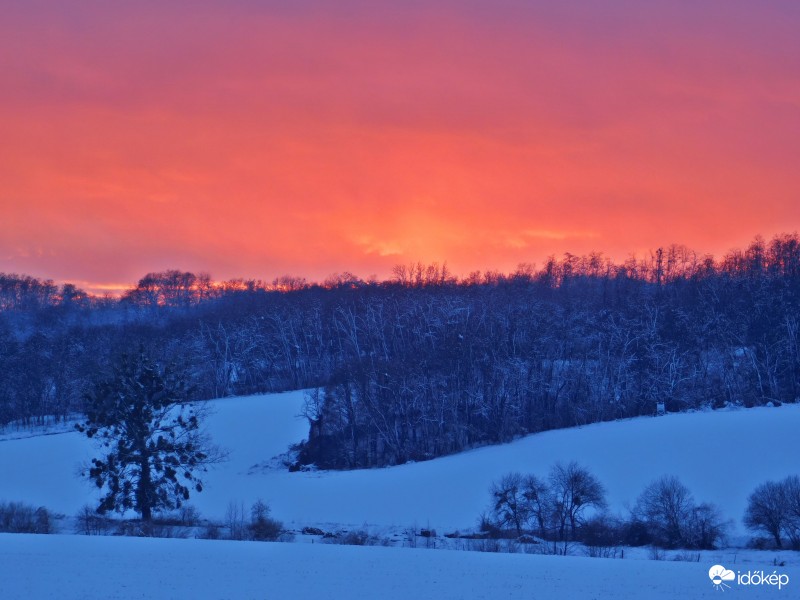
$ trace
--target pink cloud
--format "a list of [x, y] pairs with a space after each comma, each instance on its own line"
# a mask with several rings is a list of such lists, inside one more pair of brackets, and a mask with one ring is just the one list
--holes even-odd
[[447, 260], [455, 269], [512, 268], [519, 261], [539, 261], [549, 253], [601, 250], [622, 259], [629, 253], [674, 241], [717, 254], [756, 235], [800, 228], [800, 180], [795, 171], [800, 152], [800, 44], [796, 37], [800, 16], [792, 3], [677, 3], [655, 6], [623, 2], [539, 2], [407, 4], [302, 3], [287, 11], [259, 3], [202, 3], [117, 7], [102, 3], [59, 13], [56, 2], [11, 11], [0, 28], [0, 270], [103, 283], [133, 280], [147, 271], [170, 267], [211, 271], [216, 277], [270, 277], [287, 272], [320, 278], [333, 271], [387, 274], [392, 264], [412, 260]]

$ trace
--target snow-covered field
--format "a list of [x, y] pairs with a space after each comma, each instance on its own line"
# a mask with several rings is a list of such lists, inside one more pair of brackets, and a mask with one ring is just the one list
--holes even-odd
[[[719, 598], [708, 575], [709, 564], [654, 561], [634, 561], [590, 558], [322, 545], [103, 537], [10, 535], [0, 535], [0, 595], [6, 599], [55, 599], [200, 598], [321, 600], [349, 598], [391, 600], [453, 599], [526, 600], [615, 598], [620, 599]], [[796, 598], [797, 566], [778, 569], [790, 582], [779, 591], [775, 586], [732, 586], [730, 595], [743, 598]], [[736, 572], [736, 565], [725, 565]]]
[[[302, 392], [217, 400], [206, 426], [214, 441], [229, 451], [229, 460], [206, 475], [206, 490], [190, 500], [206, 518], [222, 519], [231, 501], [248, 505], [260, 497], [270, 503], [276, 517], [295, 529], [311, 524], [333, 528], [353, 526], [395, 532], [411, 526], [436, 528], [440, 534], [450, 530], [474, 528], [478, 514], [487, 507], [489, 483], [512, 469], [544, 475], [554, 462], [576, 460], [596, 474], [606, 487], [611, 510], [624, 511], [649, 481], [663, 474], [675, 474], [703, 501], [716, 502], [742, 535], [741, 516], [752, 488], [768, 479], [779, 479], [800, 470], [796, 432], [800, 430], [800, 406], [695, 413], [638, 419], [543, 433], [500, 446], [488, 447], [430, 461], [390, 468], [342, 472], [286, 472], [274, 458], [307, 434], [306, 422], [301, 418]], [[797, 597], [800, 558], [794, 552], [763, 553], [733, 549], [703, 553], [699, 562], [649, 561], [645, 550], [627, 550], [625, 560], [400, 548], [110, 537], [0, 535], [0, 598], [394, 598], [717, 598], [707, 571], [715, 563], [734, 570], [776, 570], [791, 579], [787, 587], [733, 585], [730, 591], [743, 597]], [[80, 465], [93, 456], [93, 443], [75, 432], [27, 436], [14, 433], [0, 437], [0, 500], [23, 501], [69, 515], [96, 501], [96, 490], [76, 476]], [[787, 563], [773, 568], [773, 559]]]
[[[435, 527], [439, 532], [474, 527], [479, 513], [487, 507], [489, 484], [511, 469], [545, 475], [553, 462], [575, 460], [589, 468], [605, 484], [611, 509], [622, 512], [651, 480], [663, 474], [676, 474], [700, 500], [717, 503], [739, 533], [748, 495], [754, 487], [768, 479], [779, 479], [800, 470], [797, 434], [800, 429], [800, 405], [670, 415], [607, 423], [542, 433], [499, 446], [487, 447], [430, 461], [387, 468], [340, 472], [312, 472], [290, 473], [271, 464], [270, 460], [307, 435], [306, 423], [299, 415], [303, 400], [302, 392], [228, 399], [213, 401], [214, 413], [208, 420], [208, 430], [215, 442], [229, 450], [229, 460], [206, 475], [206, 490], [190, 500], [205, 517], [222, 518], [231, 500], [248, 505], [260, 497], [272, 506], [274, 515], [288, 524], [325, 524]], [[20, 500], [72, 515], [97, 496], [91, 485], [76, 476], [79, 464], [92, 456], [93, 444], [76, 432], [0, 441], [1, 500]]]

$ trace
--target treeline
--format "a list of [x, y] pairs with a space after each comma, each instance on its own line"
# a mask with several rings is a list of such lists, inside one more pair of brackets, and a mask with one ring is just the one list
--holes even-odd
[[[491, 485], [489, 507], [478, 519], [483, 536], [494, 539], [514, 539], [520, 542], [548, 541], [553, 543], [553, 553], [567, 554], [570, 542], [580, 542], [586, 545], [590, 555], [612, 557], [623, 546], [652, 546], [658, 548], [707, 550], [719, 547], [724, 541], [731, 522], [724, 520], [720, 506], [705, 502], [698, 503], [689, 489], [676, 476], [664, 475], [648, 484], [623, 516], [608, 513], [604, 486], [588, 469], [573, 462], [567, 464], [555, 463], [545, 479], [534, 474], [508, 473]], [[743, 524], [756, 535], [750, 541], [751, 547], [800, 550], [800, 476], [792, 475], [778, 482], [768, 481], [758, 486], [749, 496]]]
[[715, 260], [676, 246], [656, 250], [643, 259], [614, 264], [599, 254], [552, 258], [539, 268], [523, 264], [513, 273], [473, 273], [459, 280], [439, 265], [397, 266], [390, 281], [362, 280], [348, 273], [334, 275], [320, 285], [289, 276], [267, 283], [248, 279], [217, 283], [208, 276], [176, 271], [149, 274], [119, 299], [100, 299], [27, 278], [0, 275], [0, 424], [31, 424], [81, 411], [84, 393], [95, 378], [105, 375], [114, 356], [139, 347], [184, 371], [197, 399], [311, 387], [308, 397], [309, 441], [300, 448], [299, 462], [326, 468], [356, 468], [425, 459], [542, 430], [646, 414], [734, 404], [749, 406], [796, 401], [800, 396], [800, 238], [786, 233], [767, 242], [757, 237], [749, 247]]
[[709, 503], [697, 503], [689, 489], [674, 476], [663, 476], [648, 484], [626, 516], [613, 516], [607, 512], [604, 487], [592, 473], [574, 462], [565, 465], [558, 462], [552, 467], [546, 480], [533, 474], [508, 473], [490, 487], [491, 501], [487, 511], [480, 517], [480, 530], [490, 538], [510, 538], [525, 542], [541, 540], [553, 542], [553, 553], [567, 554], [570, 543], [576, 541], [585, 544], [591, 556], [615, 557], [621, 546], [650, 546], [661, 548], [714, 549], [724, 540], [728, 525], [717, 506]]

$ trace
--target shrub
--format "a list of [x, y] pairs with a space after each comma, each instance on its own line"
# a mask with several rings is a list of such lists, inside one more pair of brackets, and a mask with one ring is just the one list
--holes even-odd
[[676, 562], [700, 562], [701, 556], [701, 552], [691, 552], [693, 553], [686, 552], [678, 553], [674, 555], [672, 560]]
[[98, 512], [87, 504], [77, 514], [75, 520], [75, 531], [80, 534], [87, 535], [108, 535], [113, 527], [113, 522], [112, 520], [97, 513]]
[[617, 520], [610, 516], [604, 514], [602, 515], [596, 515], [584, 523], [581, 527], [579, 532], [581, 541], [588, 547], [598, 548], [605, 547], [617, 547], [623, 544], [624, 528]]
[[421, 529], [419, 535], [424, 538], [427, 538], [436, 537], [436, 530], [434, 529]]
[[218, 525], [213, 523], [209, 523], [200, 533], [199, 537], [202, 539], [213, 540], [217, 540], [221, 539], [221, 527]]
[[[486, 535], [481, 537], [500, 538], [503, 533], [496, 523], [494, 518], [483, 512], [479, 517], [478, 521], [479, 531]], [[413, 535], [417, 535], [415, 531]]]
[[703, 549], [715, 549], [725, 538], [728, 524], [723, 520], [719, 508], [715, 505], [707, 503], [702, 503], [693, 507], [689, 519], [687, 530], [686, 546], [690, 548]]
[[324, 536], [325, 532], [319, 528], [307, 526], [302, 529], [302, 534], [306, 535]]
[[0, 532], [13, 533], [26, 533], [47, 534], [54, 533], [55, 529], [53, 521], [53, 516], [45, 507], [36, 507], [17, 502], [0, 503]]
[[251, 520], [249, 526], [250, 539], [257, 541], [274, 541], [279, 538], [283, 530], [283, 523], [269, 517], [270, 510], [267, 504], [259, 499], [251, 508]]
[[584, 551], [586, 556], [594, 558], [615, 558], [622, 553], [622, 549], [618, 546], [586, 546]]
[[501, 540], [488, 538], [490, 539], [470, 539], [466, 541], [466, 547], [468, 550], [482, 552], [495, 553], [504, 552], [505, 547]]
[[622, 524], [622, 539], [623, 545], [636, 547], [645, 546], [652, 543], [652, 536], [648, 528], [647, 524], [635, 516], [633, 516], [628, 521]]
[[343, 545], [370, 546], [388, 546], [390, 542], [388, 539], [378, 537], [370, 534], [368, 531], [362, 529], [360, 530], [354, 530], [329, 536], [326, 535], [323, 539], [324, 543]]

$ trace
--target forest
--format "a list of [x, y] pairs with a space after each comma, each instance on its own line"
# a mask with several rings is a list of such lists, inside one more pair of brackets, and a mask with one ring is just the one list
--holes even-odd
[[269, 283], [256, 280], [215, 281], [208, 275], [173, 270], [148, 274], [120, 297], [95, 297], [71, 285], [0, 272], [0, 428], [21, 428], [80, 418], [93, 383], [109, 374], [121, 356], [143, 350], [156, 361], [182, 373], [195, 400], [308, 388], [305, 412], [309, 426], [309, 439], [296, 449], [297, 466], [348, 469], [419, 461], [544, 430], [657, 413], [800, 402], [800, 239], [795, 232], [753, 242], [718, 259], [674, 245], [617, 264], [598, 253], [552, 257], [539, 266], [522, 264], [512, 273], [478, 272], [457, 278], [443, 265], [397, 265], [390, 280], [362, 279], [347, 273], [333, 275], [320, 284], [285, 275]]

